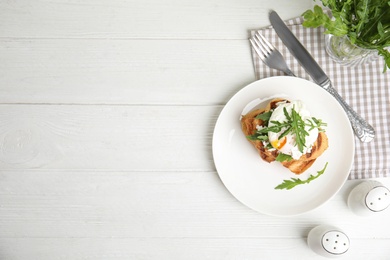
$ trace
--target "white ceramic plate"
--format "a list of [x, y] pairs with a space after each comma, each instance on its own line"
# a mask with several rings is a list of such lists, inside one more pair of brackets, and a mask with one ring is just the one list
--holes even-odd
[[[309, 81], [299, 78], [282, 76], [263, 79], [248, 85], [233, 96], [221, 112], [216, 124], [213, 136], [213, 152], [214, 160], [219, 176], [226, 187], [239, 201], [258, 212], [275, 216], [289, 216], [301, 214], [315, 209], [327, 201], [337, 193], [348, 177], [353, 161], [355, 148], [354, 137], [349, 121], [343, 109], [333, 97], [319, 86]], [[312, 116], [319, 118], [328, 124], [326, 131], [329, 142], [329, 147], [315, 162], [307, 171], [297, 176], [277, 162], [267, 163], [261, 159], [256, 149], [249, 143], [241, 130], [240, 117], [255, 108], [264, 106], [272, 97], [283, 97], [293, 100], [302, 100], [306, 105]], [[299, 185], [290, 190], [279, 190], [273, 189], [284, 180], [296, 177], [307, 179], [311, 174], [316, 175], [325, 165], [328, 161], [327, 168], [323, 175], [308, 184]]]

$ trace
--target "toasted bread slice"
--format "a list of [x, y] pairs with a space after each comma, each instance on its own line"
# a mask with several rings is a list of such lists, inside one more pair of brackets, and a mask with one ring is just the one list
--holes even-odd
[[312, 166], [316, 159], [311, 159], [313, 160], [294, 160], [282, 162], [282, 165], [287, 168], [292, 172], [296, 174], [300, 174], [302, 173]]
[[[303, 155], [297, 160], [283, 161], [282, 165], [287, 168], [291, 171], [296, 174], [300, 174], [307, 170], [315, 161], [328, 147], [328, 140], [327, 136], [324, 132], [320, 132], [311, 150], [311, 152]], [[246, 136], [255, 134], [257, 130], [256, 126], [264, 126], [265, 122], [262, 120], [256, 118], [258, 115], [269, 111], [270, 109], [274, 109], [280, 101], [287, 101], [284, 99], [274, 99], [263, 109], [259, 109], [252, 111], [247, 114], [242, 116], [241, 123], [242, 130], [245, 135]], [[270, 150], [266, 148], [261, 140], [255, 140], [247, 139], [256, 149], [258, 151], [261, 158], [269, 163], [274, 161], [278, 155], [278, 151], [275, 149]]]

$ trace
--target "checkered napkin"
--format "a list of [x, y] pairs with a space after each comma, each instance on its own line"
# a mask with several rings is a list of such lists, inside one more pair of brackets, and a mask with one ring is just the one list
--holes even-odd
[[[334, 87], [350, 106], [359, 114], [364, 118], [375, 128], [376, 136], [374, 140], [369, 143], [363, 143], [355, 137], [355, 156], [349, 179], [357, 179], [383, 177], [390, 177], [390, 71], [382, 73], [384, 66], [384, 62], [382, 58], [370, 64], [364, 66], [353, 68], [340, 65], [331, 60], [326, 53], [324, 43], [324, 29], [320, 28], [306, 28], [302, 26], [303, 18], [298, 17], [285, 22], [295, 35], [319, 64], [332, 81]], [[281, 52], [290, 68], [296, 76], [312, 81], [310, 77], [300, 65], [296, 59], [291, 55], [278, 37], [272, 27], [266, 27], [258, 31], [277, 48]], [[258, 79], [280, 75], [284, 73], [269, 68], [262, 62], [252, 49], [253, 59], [256, 77]], [[251, 30], [252, 36], [257, 30]]]

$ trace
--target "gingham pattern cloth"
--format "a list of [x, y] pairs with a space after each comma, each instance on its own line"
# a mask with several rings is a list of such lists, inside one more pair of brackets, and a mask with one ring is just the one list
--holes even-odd
[[[306, 28], [302, 26], [303, 18], [298, 17], [290, 20], [285, 21], [287, 25], [295, 35], [319, 64], [332, 81], [333, 86], [351, 107], [374, 127], [376, 132], [376, 136], [374, 140], [369, 143], [363, 143], [355, 137], [355, 153], [354, 162], [348, 179], [359, 179], [385, 177], [390, 177], [390, 75], [390, 71], [383, 73], [384, 63], [382, 58], [364, 66], [352, 68], [340, 65], [334, 62], [326, 53], [324, 43], [324, 28]], [[258, 31], [281, 52], [290, 68], [296, 76], [312, 81], [310, 77], [291, 54], [283, 44], [272, 27], [269, 27], [258, 30], [252, 30], [251, 35]], [[268, 68], [260, 59], [252, 48], [252, 54], [256, 77], [258, 79], [279, 75], [283, 75], [283, 72]]]

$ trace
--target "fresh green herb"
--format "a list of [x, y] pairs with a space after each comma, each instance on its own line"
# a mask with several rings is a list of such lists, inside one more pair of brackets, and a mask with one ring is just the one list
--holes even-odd
[[263, 121], [268, 121], [270, 118], [272, 114], [272, 111], [267, 111], [269, 112], [265, 112], [260, 114], [256, 116], [256, 119], [259, 119]]
[[281, 162], [287, 161], [291, 161], [293, 159], [291, 155], [284, 154], [282, 153], [278, 153], [277, 158], [276, 156], [275, 160]]
[[309, 135], [305, 128], [306, 125], [312, 126], [314, 122], [307, 123], [302, 119], [298, 112], [293, 108], [290, 115], [288, 113], [286, 108], [283, 108], [284, 114], [287, 120], [283, 122], [271, 121], [272, 125], [259, 130], [257, 132], [255, 135], [264, 135], [264, 133], [273, 132], [277, 133], [282, 132], [278, 138], [280, 139], [282, 138], [291, 132], [296, 136], [296, 143], [300, 152], [303, 152], [305, 145], [305, 137]]
[[[287, 120], [283, 122], [275, 121], [268, 122], [268, 124], [271, 123], [271, 126], [265, 127], [261, 129], [257, 130], [255, 134], [246, 136], [248, 139], [254, 141], [260, 140], [265, 142], [266, 149], [273, 149], [272, 145], [267, 141], [269, 141], [268, 134], [270, 132], [281, 133], [278, 137], [278, 139], [281, 139], [288, 134], [291, 133], [295, 134], [296, 138], [296, 144], [302, 153], [305, 145], [305, 137], [309, 135], [305, 128], [307, 126], [309, 127], [309, 131], [313, 130], [314, 128], [318, 128], [319, 131], [324, 131], [323, 127], [327, 125], [326, 123], [322, 122], [322, 120], [313, 117], [304, 121], [296, 110], [293, 107], [290, 115], [284, 106], [283, 112]], [[256, 118], [263, 120], [269, 121], [270, 118], [273, 111], [270, 111], [262, 114], [259, 114]], [[285, 161], [286, 159], [285, 157], [284, 159], [280, 159], [280, 161]]]
[[316, 28], [322, 26], [326, 29], [325, 33], [337, 36], [347, 35], [351, 42], [363, 48], [376, 49], [379, 55], [383, 56], [385, 63], [385, 70], [390, 67], [390, 51], [386, 49], [390, 44], [390, 4], [389, 0], [320, 0], [324, 6], [331, 10], [333, 18], [323, 11], [321, 7], [316, 5], [313, 10], [308, 10], [302, 14], [304, 18], [303, 26]]
[[321, 127], [327, 126], [327, 123], [322, 122], [322, 120], [320, 119], [318, 119], [314, 117], [312, 117], [311, 120], [307, 120], [308, 122], [309, 123], [305, 125], [311, 126], [310, 127], [309, 131], [314, 130], [312, 129], [317, 128], [320, 132], [324, 132], [325, 130], [325, 129]]
[[263, 136], [258, 136], [257, 138], [262, 141], [268, 141], [269, 140], [268, 135], [261, 135]]
[[245, 137], [249, 140], [254, 141], [258, 140], [257, 136], [258, 137], [255, 133], [254, 135], [248, 135]]
[[292, 122], [291, 120], [292, 125], [294, 134], [295, 132], [296, 138], [295, 142], [296, 141], [299, 151], [302, 152], [305, 146], [305, 137], [309, 135], [309, 134], [305, 129], [305, 123], [299, 114], [293, 109], [292, 112]]
[[277, 186], [276, 185], [275, 189], [285, 189], [289, 190], [293, 188], [298, 185], [303, 184], [307, 184], [316, 179], [324, 173], [327, 167], [328, 163], [326, 163], [323, 169], [317, 172], [317, 175], [310, 175], [308, 179], [304, 180], [302, 180], [298, 178], [292, 178], [289, 180], [283, 180], [283, 182]]
[[348, 32], [348, 28], [347, 24], [343, 23], [342, 19], [338, 19], [332, 20], [327, 14], [323, 12], [323, 10], [320, 6], [316, 5], [313, 9], [313, 12], [312, 10], [308, 10], [304, 13], [302, 14], [305, 19], [304, 23], [303, 21], [303, 26], [308, 27], [312, 27], [316, 28], [322, 26], [326, 29], [325, 33], [330, 34], [332, 34], [336, 36], [342, 36], [347, 34]]
[[256, 141], [259, 140], [264, 141], [268, 141], [268, 135], [259, 135], [255, 134], [253, 135], [249, 135], [245, 136], [248, 137], [246, 138], [252, 141]]

